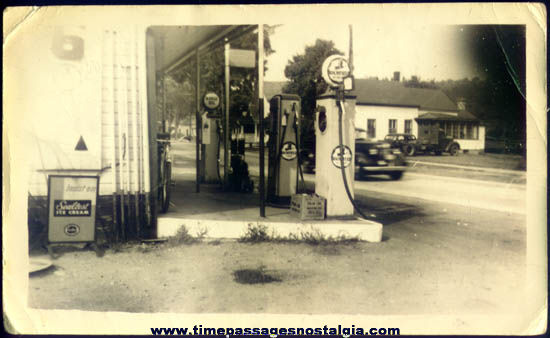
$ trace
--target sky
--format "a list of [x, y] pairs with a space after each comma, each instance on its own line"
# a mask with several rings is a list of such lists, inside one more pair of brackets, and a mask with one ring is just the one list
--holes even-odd
[[[419, 76], [421, 80], [438, 80], [470, 78], [477, 76], [483, 78], [483, 74], [479, 72], [479, 67], [472, 66], [472, 61], [470, 55], [464, 47], [467, 37], [465, 33], [460, 26], [419, 25], [414, 27], [396, 24], [392, 25], [377, 26], [366, 24], [353, 24], [353, 49], [355, 70], [354, 74], [356, 78], [376, 77], [383, 78], [392, 78], [394, 71], [399, 71], [402, 77], [409, 78], [413, 75]], [[347, 55], [349, 47], [349, 30], [348, 25], [320, 25], [316, 26], [308, 25], [285, 25], [278, 27], [270, 37], [272, 46], [276, 52], [268, 57], [268, 70], [265, 77], [265, 81], [285, 81], [284, 69], [288, 62], [294, 55], [303, 54], [307, 45], [313, 45], [318, 38], [333, 41], [338, 49]]]

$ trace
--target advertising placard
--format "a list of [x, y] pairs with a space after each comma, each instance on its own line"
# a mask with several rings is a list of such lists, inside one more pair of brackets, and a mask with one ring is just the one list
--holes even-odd
[[49, 176], [48, 187], [48, 239], [50, 243], [77, 242], [91, 242], [95, 241], [95, 228], [96, 210], [99, 178], [96, 176], [53, 176]]

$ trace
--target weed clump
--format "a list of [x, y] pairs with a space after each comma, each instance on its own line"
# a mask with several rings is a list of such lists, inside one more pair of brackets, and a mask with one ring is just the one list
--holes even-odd
[[202, 229], [197, 232], [196, 236], [191, 235], [188, 229], [183, 224], [178, 230], [175, 236], [168, 239], [168, 244], [172, 246], [186, 244], [192, 244], [197, 243], [202, 241], [207, 234], [207, 229]]
[[243, 242], [254, 243], [272, 241], [273, 237], [268, 234], [268, 230], [267, 226], [260, 224], [256, 226], [248, 223], [248, 227], [246, 232], [239, 240], [239, 242]]
[[239, 240], [239, 242], [254, 243], [264, 242], [295, 243], [303, 242], [310, 245], [346, 244], [351, 243], [358, 242], [359, 238], [356, 236], [352, 237], [344, 234], [339, 235], [335, 237], [325, 235], [318, 229], [313, 229], [310, 231], [303, 231], [299, 233], [291, 233], [285, 237], [274, 234], [276, 233], [270, 234], [267, 226], [260, 224], [257, 225], [249, 224], [246, 232]]
[[301, 232], [300, 236], [303, 241], [308, 244], [313, 245], [317, 245], [340, 244], [345, 244], [357, 242], [360, 240], [357, 236], [353, 237], [348, 236], [343, 234], [335, 237], [331, 236], [326, 236], [319, 231], [321, 230], [315, 229], [310, 232]]

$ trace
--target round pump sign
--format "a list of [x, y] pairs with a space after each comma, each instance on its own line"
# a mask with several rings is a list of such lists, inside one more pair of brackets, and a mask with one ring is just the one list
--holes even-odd
[[208, 92], [204, 95], [203, 102], [204, 105], [207, 110], [214, 110], [218, 108], [220, 104], [220, 99], [218, 95], [216, 93], [212, 92]]
[[336, 87], [342, 83], [343, 83], [344, 79], [350, 75], [350, 68], [347, 60], [344, 56], [338, 55], [332, 55], [327, 58], [323, 63], [322, 68], [322, 74], [323, 78], [327, 83], [330, 87]]
[[350, 148], [346, 145], [341, 146], [338, 146], [334, 148], [331, 154], [331, 160], [333, 164], [336, 168], [340, 169], [342, 165], [342, 159], [344, 168], [346, 168], [351, 164], [352, 158], [352, 152]]

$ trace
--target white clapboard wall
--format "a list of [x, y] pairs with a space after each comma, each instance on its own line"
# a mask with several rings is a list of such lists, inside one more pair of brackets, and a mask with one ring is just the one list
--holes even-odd
[[[41, 38], [34, 51], [48, 56], [30, 65], [30, 70], [40, 74], [39, 79], [30, 84], [28, 96], [34, 98], [31, 107], [33, 119], [30, 133], [35, 140], [34, 163], [28, 192], [35, 196], [47, 196], [47, 175], [99, 175], [99, 195], [147, 193], [150, 189], [146, 87], [145, 30], [137, 27], [92, 30], [81, 27], [48, 27], [40, 34]], [[79, 59], [79, 53], [71, 56], [71, 45], [74, 41], [73, 36], [82, 38], [83, 52]], [[58, 40], [66, 41], [66, 50], [56, 53], [54, 40]], [[87, 150], [75, 150], [80, 140], [84, 141]], [[68, 58], [58, 57], [65, 52], [69, 54]]]

